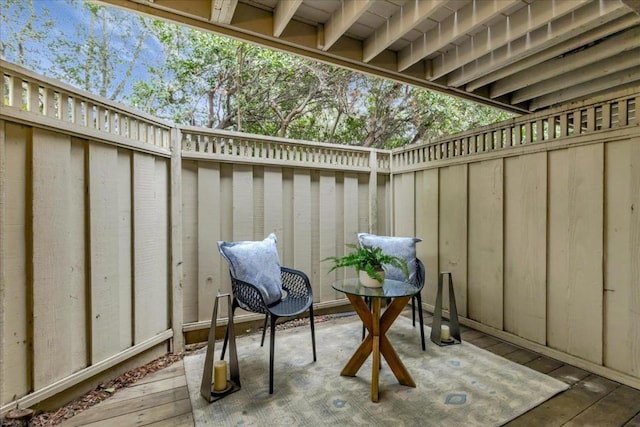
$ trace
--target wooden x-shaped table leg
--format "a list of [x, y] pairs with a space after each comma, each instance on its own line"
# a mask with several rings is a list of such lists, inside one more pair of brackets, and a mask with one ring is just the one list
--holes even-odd
[[395, 298], [380, 317], [381, 298], [372, 298], [372, 306], [371, 311], [362, 298], [358, 296], [347, 294], [351, 304], [369, 332], [367, 336], [347, 363], [341, 372], [341, 376], [355, 376], [370, 354], [372, 354], [372, 401], [377, 402], [379, 398], [379, 381], [380, 355], [382, 354], [400, 384], [412, 387], [417, 386], [387, 338], [386, 333], [392, 324], [410, 300], [411, 296]]

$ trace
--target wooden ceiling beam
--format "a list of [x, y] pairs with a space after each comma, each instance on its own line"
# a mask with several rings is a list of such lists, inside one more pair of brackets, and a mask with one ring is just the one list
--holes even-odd
[[481, 76], [485, 75], [524, 58], [563, 42], [577, 35], [606, 23], [628, 13], [627, 9], [617, 2], [592, 2], [584, 7], [553, 21], [538, 29], [533, 31], [477, 60], [470, 64], [465, 65], [448, 76], [448, 85], [459, 87]]
[[211, 0], [211, 15], [210, 20], [217, 23], [224, 24], [228, 24], [230, 23], [236, 8], [238, 0]]
[[[332, 0], [330, 20], [317, 21], [318, 14], [300, 4], [300, 0], [228, 0], [147, 0], [91, 0], [220, 34], [359, 71], [442, 92], [521, 113], [549, 102], [554, 103], [569, 96], [567, 88], [554, 99], [545, 98], [555, 93], [534, 94], [530, 102], [513, 103], [511, 99], [520, 88], [494, 98], [489, 97], [492, 85], [529, 67], [579, 49], [601, 38], [640, 25], [640, 18], [619, 0], [521, 0], [523, 6], [508, 0], [497, 0], [511, 3], [511, 9], [493, 17], [479, 28], [472, 25], [485, 15], [479, 14], [469, 21], [462, 19], [464, 8], [470, 3], [486, 11], [493, 0], [447, 0], [446, 5], [433, 13], [431, 19], [440, 20], [437, 44], [444, 42], [447, 30], [461, 39], [447, 45], [402, 71], [397, 68], [400, 53], [391, 49], [390, 40], [406, 32], [403, 22], [416, 22], [420, 19], [406, 20], [405, 11], [419, 10], [423, 3], [432, 0], [386, 0], [386, 6], [397, 11], [404, 5], [401, 15], [405, 20], [377, 34], [386, 39], [385, 48], [368, 62], [362, 61], [365, 41], [361, 37], [349, 35], [349, 29], [358, 24], [358, 33], [372, 34], [371, 23], [380, 21], [366, 10], [375, 0]], [[607, 90], [601, 84], [605, 78], [618, 78], [622, 85], [638, 85], [633, 76], [609, 67], [603, 59], [605, 71], [593, 71], [595, 80], [581, 83], [586, 87], [596, 82], [593, 90]], [[231, 22], [227, 24], [211, 21], [212, 9], [216, 1], [229, 5], [237, 4]], [[457, 13], [457, 21], [447, 17], [457, 9], [458, 1], [464, 5]], [[470, 29], [464, 33], [459, 28], [454, 32], [452, 22]], [[532, 95], [520, 92], [515, 99], [520, 100]], [[541, 81], [539, 75], [533, 86]], [[408, 6], [416, 2], [413, 10]]]
[[432, 62], [432, 79], [437, 79], [505, 45], [530, 32], [547, 25], [551, 21], [567, 14], [584, 5], [590, 0], [549, 0], [542, 2], [538, 1], [520, 9], [505, 19], [489, 27], [472, 37], [467, 41], [448, 52], [437, 57]]
[[[630, 27], [634, 25], [640, 24], [640, 17], [632, 14], [626, 14], [619, 18], [606, 24], [580, 34], [563, 42], [511, 64], [482, 75], [482, 76], [468, 83], [465, 88], [469, 93], [482, 87], [548, 60], [591, 43], [601, 38], [609, 36]], [[502, 49], [494, 53], [496, 58], [502, 56]], [[477, 62], [479, 63], [483, 58]]]
[[[547, 61], [512, 75], [496, 82], [491, 87], [489, 93], [490, 97], [494, 98], [542, 81], [570, 73], [575, 70], [633, 49], [640, 47], [640, 27], [636, 27], [608, 39], [599, 44], [575, 53]], [[635, 62], [640, 63], [637, 57]]]
[[374, 2], [374, 0], [344, 0], [341, 4], [342, 6], [332, 15], [324, 26], [324, 40], [322, 43], [322, 50], [326, 51], [363, 15]]
[[594, 63], [578, 69], [572, 72], [554, 77], [528, 86], [514, 92], [510, 99], [513, 104], [519, 104], [550, 93], [561, 90], [571, 85], [581, 84], [631, 68], [638, 66], [640, 55], [640, 49], [628, 51], [613, 57], [604, 65], [601, 63]]
[[363, 54], [363, 61], [368, 62], [397, 40], [412, 30], [417, 25], [429, 18], [432, 13], [447, 2], [444, 0], [429, 0], [425, 1], [411, 1], [406, 5], [401, 8], [399, 12], [389, 18], [386, 23], [376, 29], [374, 33], [364, 41]]
[[521, 3], [521, 0], [473, 0], [472, 2], [448, 17], [440, 24], [414, 41], [410, 45], [398, 52], [398, 70], [403, 71], [426, 57], [454, 42], [461, 37], [488, 22], [496, 16], [508, 10], [516, 4]]
[[[210, 21], [212, 16], [213, 0], [207, 0], [183, 1], [179, 0], [141, 0], [131, 0], [130, 2], [148, 6], [169, 12], [182, 14], [186, 16], [193, 17], [197, 19], [201, 19], [206, 21]], [[128, 7], [125, 2], [125, 7], [132, 10], [132, 7]]]
[[627, 7], [637, 14], [640, 15], [640, 0], [621, 0]]
[[274, 13], [274, 26], [273, 33], [274, 37], [280, 37], [285, 28], [294, 15], [299, 6], [301, 5], [303, 0], [280, 0], [276, 6]]
[[562, 90], [533, 99], [529, 106], [530, 111], [534, 111], [542, 108], [560, 104], [577, 99], [581, 98], [603, 91], [613, 91], [617, 87], [640, 82], [640, 65], [636, 67], [622, 71], [581, 84], [568, 87]]

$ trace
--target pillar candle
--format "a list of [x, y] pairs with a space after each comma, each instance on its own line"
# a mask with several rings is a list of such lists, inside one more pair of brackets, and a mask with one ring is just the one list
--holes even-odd
[[441, 328], [441, 340], [450, 340], [450, 330], [448, 325], [442, 325]]
[[214, 391], [221, 391], [227, 388], [227, 365], [226, 361], [222, 360], [214, 361]]

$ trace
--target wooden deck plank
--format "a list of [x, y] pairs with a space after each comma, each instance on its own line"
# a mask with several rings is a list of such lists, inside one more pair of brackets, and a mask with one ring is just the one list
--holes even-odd
[[519, 348], [514, 351], [503, 356], [507, 359], [520, 364], [524, 365], [536, 359], [539, 356], [535, 353], [525, 349]]
[[118, 427], [139, 426], [146, 425], [170, 419], [180, 415], [191, 414], [192, 409], [189, 397], [173, 402], [169, 402], [164, 404], [117, 416], [112, 418], [91, 423], [84, 425], [95, 427], [106, 426], [104, 427], [117, 425]]
[[576, 427], [590, 425], [602, 427], [616, 427], [624, 424], [640, 411], [640, 391], [626, 386], [620, 386], [602, 399], [571, 420], [566, 426], [569, 427]]
[[517, 350], [519, 348], [511, 344], [504, 342], [500, 342], [495, 345], [487, 347], [485, 349], [497, 355], [503, 356], [507, 354], [511, 353]]
[[131, 399], [134, 398], [138, 395], [155, 393], [179, 387], [186, 386], [186, 377], [182, 376], [175, 377], [140, 385], [133, 385], [130, 387], [119, 391], [108, 399], [112, 402]]
[[188, 413], [164, 420], [147, 425], [153, 427], [191, 427], [195, 425], [195, 422], [192, 414]]
[[562, 381], [570, 385], [574, 384], [580, 381], [588, 376], [589, 372], [570, 365], [564, 365], [556, 370], [549, 372], [548, 375], [552, 377]]
[[640, 413], [638, 413], [635, 417], [625, 424], [624, 425], [623, 427], [640, 427]]
[[474, 330], [462, 330], [461, 333], [461, 337], [463, 341], [470, 341], [474, 339], [476, 339], [485, 335], [484, 333]]
[[506, 424], [508, 426], [558, 426], [563, 425], [575, 417], [587, 408], [607, 395], [617, 388], [619, 384], [604, 378], [591, 375], [580, 382], [573, 387], [554, 398], [534, 408], [511, 422]]
[[165, 368], [146, 376], [135, 383], [136, 386], [153, 382], [169, 378], [183, 376], [185, 376], [184, 365], [181, 360], [179, 363], [174, 363]]
[[61, 425], [67, 427], [80, 426], [113, 418], [114, 414], [123, 415], [149, 409], [161, 405], [190, 398], [189, 397], [188, 388], [186, 386], [178, 388], [166, 390], [156, 393], [141, 395], [137, 394], [130, 399], [117, 401], [106, 400], [87, 411], [81, 413], [73, 417]]
[[501, 341], [493, 337], [486, 335], [485, 336], [467, 341], [476, 346], [484, 349], [495, 345], [500, 343]]
[[524, 365], [528, 367], [542, 373], [546, 374], [559, 368], [563, 366], [563, 363], [554, 359], [549, 358], [545, 356], [540, 356]]

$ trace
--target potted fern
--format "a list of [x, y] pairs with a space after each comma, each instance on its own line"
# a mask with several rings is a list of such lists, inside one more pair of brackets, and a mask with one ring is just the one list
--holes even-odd
[[381, 287], [385, 276], [383, 265], [390, 265], [400, 269], [408, 276], [408, 270], [406, 260], [389, 254], [385, 254], [380, 247], [358, 246], [354, 244], [346, 244], [347, 247], [354, 249], [354, 251], [340, 257], [328, 257], [323, 261], [330, 261], [334, 262], [334, 266], [328, 271], [330, 272], [342, 267], [354, 267], [358, 273], [360, 282], [365, 286], [370, 287]]

